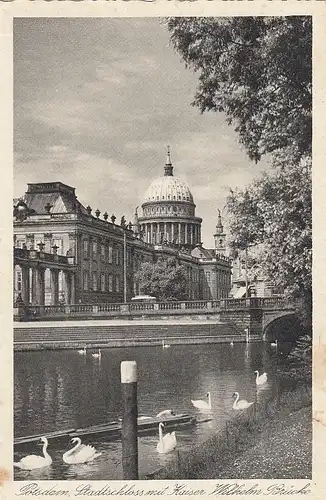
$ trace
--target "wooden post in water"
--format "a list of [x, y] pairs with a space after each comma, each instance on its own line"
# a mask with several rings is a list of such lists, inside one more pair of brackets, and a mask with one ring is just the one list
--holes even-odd
[[137, 426], [138, 409], [137, 406], [137, 365], [136, 361], [123, 361], [121, 364], [121, 388], [123, 408], [122, 423], [122, 453], [123, 479], [128, 480], [138, 480], [138, 449]]

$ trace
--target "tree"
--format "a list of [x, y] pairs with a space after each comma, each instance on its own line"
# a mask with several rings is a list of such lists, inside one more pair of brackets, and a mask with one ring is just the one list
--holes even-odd
[[173, 258], [169, 258], [165, 260], [161, 259], [154, 263], [145, 262], [141, 264], [140, 268], [136, 273], [135, 278], [139, 285], [141, 293], [149, 294], [156, 297], [160, 300], [186, 300], [188, 297], [188, 285], [187, 274], [185, 266], [178, 264], [177, 260]]
[[311, 230], [312, 226], [311, 205], [312, 89], [312, 23], [310, 16], [289, 16], [285, 17], [181, 18], [170, 18], [166, 21], [173, 45], [188, 66], [200, 75], [194, 103], [202, 111], [216, 111], [225, 113], [229, 124], [233, 124], [240, 140], [250, 158], [257, 161], [265, 154], [271, 160], [272, 170], [255, 181], [244, 190], [233, 190], [227, 201], [231, 237], [229, 243], [234, 254], [251, 246], [260, 244], [263, 248], [259, 261], [266, 274], [277, 286], [281, 286], [292, 297], [300, 297], [303, 301], [304, 320], [310, 324], [312, 303], [311, 266], [312, 253]]
[[244, 191], [238, 190], [234, 192], [228, 197], [226, 207], [229, 214], [230, 245], [234, 252], [245, 248], [248, 242], [253, 245], [263, 245], [263, 250], [258, 253], [260, 263], [267, 276], [275, 285], [284, 288], [287, 295], [294, 298], [300, 298], [303, 302], [303, 315], [305, 322], [310, 325], [311, 319], [312, 285], [312, 234], [311, 161], [310, 157], [302, 158], [299, 164], [283, 152], [274, 162], [274, 171], [270, 173], [265, 173]]
[[199, 82], [193, 104], [199, 107], [202, 112], [211, 110], [225, 113], [229, 124], [233, 124], [250, 158], [257, 161], [264, 155], [285, 148], [291, 147], [297, 158], [311, 153], [312, 121], [312, 24], [310, 16], [272, 17], [191, 18], [179, 17], [166, 19], [167, 27], [171, 34], [171, 41], [174, 47], [180, 54], [188, 67], [199, 73]]

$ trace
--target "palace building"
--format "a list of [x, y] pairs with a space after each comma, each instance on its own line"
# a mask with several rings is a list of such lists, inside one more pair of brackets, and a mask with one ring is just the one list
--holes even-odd
[[97, 208], [94, 214], [90, 206], [84, 207], [77, 198], [74, 188], [59, 182], [29, 184], [25, 195], [14, 201], [14, 301], [21, 300], [26, 304], [36, 305], [77, 304], [96, 304], [128, 301], [140, 291], [134, 275], [143, 261], [155, 262], [159, 258], [174, 257], [187, 268], [189, 300], [228, 298], [231, 288], [231, 260], [226, 256], [225, 239], [220, 213], [214, 236], [215, 247], [211, 249], [204, 249], [201, 242], [201, 218], [196, 216], [194, 199], [186, 183], [174, 176], [169, 148], [163, 175], [154, 180], [146, 191], [141, 207], [142, 212], [139, 216], [136, 208], [134, 221], [127, 224], [123, 215], [118, 225], [115, 215], [109, 216], [107, 212], [102, 213]]

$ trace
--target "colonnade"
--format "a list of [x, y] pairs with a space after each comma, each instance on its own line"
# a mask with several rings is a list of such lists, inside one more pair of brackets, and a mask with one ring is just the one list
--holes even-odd
[[[15, 293], [16, 299], [19, 292], [25, 305], [43, 305], [48, 302], [52, 305], [57, 305], [62, 302], [69, 304], [75, 303], [75, 276], [73, 272], [67, 270], [54, 267], [49, 267], [45, 265], [16, 264], [15, 269]], [[18, 287], [17, 278], [17, 271], [21, 270], [21, 280]], [[49, 295], [46, 301], [46, 284], [49, 291]], [[58, 286], [60, 282], [61, 287]]]
[[144, 240], [148, 243], [157, 244], [163, 243], [164, 241], [181, 245], [186, 245], [195, 246], [201, 242], [201, 227], [199, 222], [198, 224], [191, 222], [152, 222], [141, 224], [140, 228], [144, 236]]

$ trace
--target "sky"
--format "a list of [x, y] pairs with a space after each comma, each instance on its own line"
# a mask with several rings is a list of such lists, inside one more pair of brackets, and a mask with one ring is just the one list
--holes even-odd
[[222, 210], [230, 187], [243, 187], [268, 166], [264, 161], [254, 165], [239, 145], [236, 133], [226, 123], [225, 114], [212, 112], [201, 114], [198, 108], [191, 106], [196, 87], [198, 76], [188, 69], [170, 44], [168, 31], [160, 18], [16, 18], [14, 22], [14, 197], [23, 196], [28, 183], [60, 181], [76, 188], [76, 193], [80, 202], [102, 212], [114, 213], [119, 221], [123, 214], [127, 221], [132, 220], [137, 205], [141, 205], [146, 189], [154, 178], [163, 175], [167, 144], [171, 149], [171, 156], [175, 175], [188, 183], [196, 204], [196, 215], [203, 218], [202, 237], [205, 246], [212, 247], [218, 209]]

